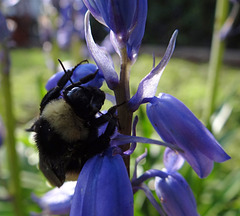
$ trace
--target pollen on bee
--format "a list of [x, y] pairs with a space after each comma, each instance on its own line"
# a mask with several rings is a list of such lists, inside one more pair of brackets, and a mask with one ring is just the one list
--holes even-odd
[[66, 176], [66, 181], [77, 181], [79, 174], [80, 173], [71, 172], [66, 173], [66, 174], [65, 178]]

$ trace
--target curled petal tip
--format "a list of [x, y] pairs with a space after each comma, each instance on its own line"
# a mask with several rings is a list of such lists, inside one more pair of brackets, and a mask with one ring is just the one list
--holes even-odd
[[162, 74], [172, 55], [175, 48], [176, 39], [177, 39], [178, 30], [175, 30], [169, 42], [168, 46], [162, 59], [158, 65], [152, 69], [152, 70], [147, 76], [143, 78], [138, 87], [138, 89], [135, 95], [130, 99], [128, 104], [130, 109], [135, 112], [141, 104], [149, 101], [149, 98], [151, 98], [155, 96], [158, 84]]
[[118, 76], [114, 68], [114, 65], [112, 60], [110, 56], [106, 51], [105, 49], [97, 45], [94, 40], [92, 36], [90, 24], [90, 19], [89, 21], [90, 16], [90, 12], [88, 11], [85, 16], [85, 35], [86, 41], [89, 51], [92, 56], [98, 67], [102, 72], [109, 88], [113, 90], [117, 85], [119, 81], [118, 80]]

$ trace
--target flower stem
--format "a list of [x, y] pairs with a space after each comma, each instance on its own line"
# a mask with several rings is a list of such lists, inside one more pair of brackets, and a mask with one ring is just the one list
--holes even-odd
[[215, 105], [217, 94], [218, 83], [220, 70], [222, 63], [225, 46], [224, 42], [220, 38], [220, 31], [226, 19], [228, 11], [229, 4], [229, 0], [217, 0], [216, 7], [215, 16], [214, 29], [212, 39], [212, 43], [210, 56], [209, 71], [208, 83], [207, 98], [206, 106], [204, 112], [204, 120], [208, 128], [211, 130], [210, 118], [213, 113], [215, 109]]
[[[122, 105], [118, 107], [118, 117], [120, 126], [119, 128], [119, 132], [126, 135], [131, 135], [132, 118], [133, 114], [128, 108], [127, 103], [130, 98], [129, 83], [130, 67], [131, 65], [128, 59], [127, 53], [126, 49], [122, 49], [121, 52], [121, 62], [120, 77], [120, 81], [118, 86], [114, 91], [117, 103], [118, 104], [122, 104]], [[130, 156], [127, 156], [123, 158], [128, 172], [129, 173], [130, 160]], [[121, 146], [122, 150], [125, 151], [129, 149], [130, 145], [126, 143], [126, 145]]]
[[15, 215], [20, 216], [24, 215], [24, 207], [22, 203], [22, 195], [20, 179], [20, 168], [15, 146], [16, 143], [15, 138], [15, 122], [13, 114], [12, 97], [10, 79], [10, 61], [9, 52], [7, 46], [2, 42], [2, 47], [1, 70], [1, 76], [2, 78], [1, 82], [2, 96], [4, 104], [5, 111], [4, 116], [5, 125], [7, 130], [7, 137], [6, 147], [8, 162], [10, 172], [9, 185], [9, 191], [12, 198], [15, 214]]

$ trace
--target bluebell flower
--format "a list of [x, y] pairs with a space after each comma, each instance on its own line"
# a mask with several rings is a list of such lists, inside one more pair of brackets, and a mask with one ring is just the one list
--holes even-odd
[[87, 7], [96, 20], [105, 25], [109, 28], [124, 41], [126, 41], [129, 31], [133, 26], [133, 24], [137, 7], [137, 2], [136, 0], [132, 1], [122, 0], [123, 1], [114, 0], [112, 1], [108, 0], [104, 1], [90, 0], [84, 0], [84, 2]]
[[173, 144], [183, 150], [181, 153], [183, 156], [193, 168], [198, 175], [202, 178], [208, 176], [213, 167], [213, 161], [220, 162], [230, 159], [230, 158], [224, 151], [210, 132], [206, 128], [192, 113], [187, 107], [175, 98], [166, 94], [162, 94], [160, 99], [155, 97], [155, 96], [159, 80], [174, 50], [177, 35], [177, 31], [175, 31], [170, 41], [167, 49], [160, 63], [152, 69], [152, 70], [147, 76], [143, 78], [138, 87], [136, 94], [129, 100], [128, 105], [132, 111], [136, 111], [142, 103], [149, 103], [147, 106], [147, 114], [152, 124], [163, 140], [165, 142]]
[[[93, 64], [88, 63], [86, 64], [81, 64], [71, 69], [73, 70], [73, 74], [71, 78], [73, 82], [77, 82], [78, 81], [82, 78], [90, 74], [92, 74], [96, 72], [97, 70], [97, 74], [95, 78], [89, 82], [81, 86], [93, 86], [99, 88], [102, 86], [104, 79], [103, 75], [101, 70], [98, 70], [97, 66]], [[64, 72], [65, 71], [60, 71], [53, 75], [48, 81], [46, 85], [46, 88], [48, 91], [56, 86], [59, 79], [63, 76]], [[68, 81], [66, 85], [66, 86], [70, 85], [70, 81]]]
[[160, 200], [164, 210], [169, 216], [198, 216], [196, 202], [193, 194], [191, 190], [191, 189], [186, 181], [179, 173], [175, 172], [174, 173], [170, 173], [165, 176], [157, 177], [155, 179], [155, 187], [156, 193]]
[[71, 211], [70, 216], [86, 215], [91, 216], [95, 215], [102, 216], [129, 216], [133, 215], [133, 194], [131, 185], [123, 160], [120, 155], [112, 156], [112, 150], [111, 148], [101, 155], [97, 155], [87, 161], [82, 170], [79, 176], [72, 203]]
[[118, 49], [121, 49], [127, 46], [127, 51], [129, 59], [136, 58], [144, 33], [147, 14], [147, 0], [140, 0], [142, 1], [134, 0], [130, 1], [126, 0], [118, 1], [116, 0], [112, 1], [108, 1], [84, 0], [84, 2], [91, 13], [98, 21], [106, 26], [114, 33], [114, 37], [118, 44]]
[[[147, 0], [139, 1], [135, 0], [131, 1], [126, 0], [120, 1], [102, 1], [86, 0], [84, 2], [91, 13], [99, 22], [106, 26], [110, 29], [110, 37], [112, 44], [116, 51], [119, 55], [122, 60], [124, 55], [122, 52], [126, 51], [129, 62], [134, 63], [137, 57], [138, 52], [144, 33], [147, 14]], [[118, 86], [119, 82], [118, 75], [115, 70], [113, 62], [109, 54], [104, 47], [101, 47], [96, 44], [92, 36], [90, 25], [89, 16], [89, 12], [87, 12], [85, 18], [85, 36], [88, 48], [91, 55], [99, 68], [102, 70], [107, 84], [110, 89], [113, 90]]]
[[42, 213], [45, 214], [49, 215], [64, 214], [69, 214], [73, 197], [76, 184], [76, 180], [75, 182], [67, 182], [63, 184], [61, 188], [55, 188], [46, 193], [44, 196], [40, 197], [40, 198], [33, 194], [32, 193], [32, 198], [42, 209]]
[[[147, 152], [137, 158], [135, 167], [135, 171], [132, 180], [132, 185], [135, 192], [140, 189], [144, 191], [146, 195], [149, 200], [159, 213], [161, 215], [166, 215], [165, 213], [170, 216], [198, 216], [196, 202], [192, 191], [185, 179], [177, 172], [182, 166], [185, 160], [177, 153], [171, 149], [167, 148], [164, 154], [164, 162], [165, 168], [161, 170], [153, 169], [148, 170], [139, 177], [137, 177], [136, 172], [136, 167], [141, 160], [147, 156]], [[151, 178], [155, 178], [155, 190], [158, 197], [161, 203], [162, 209], [159, 205], [152, 194], [152, 193], [143, 182]]]
[[194, 115], [183, 103], [174, 97], [168, 94], [159, 94], [159, 97], [153, 97], [147, 105], [147, 113], [148, 117], [152, 124], [155, 129], [164, 141], [171, 143], [181, 148], [184, 151], [180, 153], [187, 161], [192, 167], [198, 175], [199, 177], [203, 178], [209, 175], [213, 167], [213, 162], [223, 162], [231, 158], [225, 153], [225, 152], [214, 137], [208, 130]]
[[162, 171], [165, 173], [155, 177], [155, 190], [158, 197], [162, 205], [164, 210], [168, 215], [175, 216], [198, 216], [196, 202], [192, 191], [185, 179], [177, 172], [183, 165], [184, 161], [180, 154], [166, 147], [164, 154], [164, 163], [165, 167]]

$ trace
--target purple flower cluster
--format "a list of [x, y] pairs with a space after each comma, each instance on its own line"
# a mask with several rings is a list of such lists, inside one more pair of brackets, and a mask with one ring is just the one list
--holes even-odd
[[[230, 158], [208, 130], [181, 101], [170, 95], [163, 93], [156, 97], [156, 90], [161, 76], [173, 53], [178, 32], [174, 31], [162, 60], [140, 82], [136, 93], [127, 102], [129, 112], [135, 112], [143, 103], [147, 103], [147, 115], [152, 125], [164, 142], [136, 136], [136, 121], [134, 121], [132, 136], [116, 132], [111, 139], [110, 148], [101, 154], [95, 156], [87, 161], [80, 173], [75, 190], [68, 194], [69, 199], [65, 199], [69, 206], [71, 216], [82, 215], [128, 216], [133, 215], [133, 194], [142, 189], [160, 215], [183, 216], [189, 215], [193, 216], [198, 215], [196, 202], [190, 187], [186, 181], [178, 172], [185, 159], [201, 179], [210, 174], [214, 162], [224, 162]], [[120, 84], [120, 79], [110, 55], [105, 48], [97, 45], [93, 39], [89, 18], [90, 14], [98, 21], [110, 29], [110, 40], [121, 61], [127, 56], [127, 64], [132, 65], [136, 61], [138, 52], [144, 33], [147, 14], [147, 0], [83, 0], [88, 10], [85, 17], [85, 37], [89, 51], [97, 66], [91, 64], [80, 65], [74, 72], [72, 80], [78, 80], [85, 75], [96, 71], [96, 66], [99, 70], [99, 73], [90, 85], [101, 87], [103, 80], [105, 80], [109, 88], [114, 91]], [[164, 156], [164, 166], [162, 170], [151, 169], [138, 176], [135, 169], [133, 176], [130, 181], [122, 158], [132, 153], [136, 147], [137, 142], [167, 146]], [[45, 209], [49, 209], [48, 214], [57, 214], [63, 205], [62, 201], [56, 204], [54, 197], [59, 196], [53, 193], [52, 198], [47, 207], [42, 205], [47, 198], [34, 199]], [[155, 178], [155, 191], [160, 201], [155, 200], [154, 196], [144, 182], [150, 178]], [[47, 89], [54, 88], [63, 71], [53, 76], [47, 84]], [[122, 152], [118, 146], [131, 142], [130, 150]], [[136, 160], [135, 168], [141, 160], [146, 157], [146, 152]]]
[[[39, 24], [40, 37], [42, 42], [51, 41], [55, 39], [58, 45], [61, 49], [68, 49], [71, 45], [72, 40], [74, 35], [78, 38], [82, 40], [84, 39], [84, 27], [83, 25], [84, 15], [87, 10], [86, 6], [84, 4], [81, 0], [61, 0], [57, 1], [42, 1], [43, 7], [43, 12], [42, 17]], [[56, 20], [56, 23], [52, 25], [48, 20]], [[56, 11], [58, 16], [56, 17], [52, 15], [54, 15], [53, 11]]]
[[59, 19], [58, 28], [56, 34], [56, 38], [58, 43], [61, 48], [67, 48], [70, 46], [72, 35], [75, 34], [79, 36], [82, 40], [84, 37], [83, 25], [84, 13], [85, 13], [87, 9], [83, 3], [82, 1], [70, 0], [61, 0], [59, 3]]

